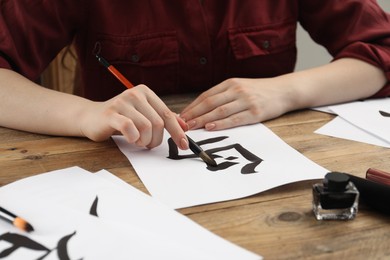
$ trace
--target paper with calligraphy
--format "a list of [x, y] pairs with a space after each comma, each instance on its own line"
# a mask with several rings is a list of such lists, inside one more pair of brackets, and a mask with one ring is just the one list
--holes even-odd
[[188, 135], [216, 160], [218, 167], [212, 167], [207, 165], [190, 151], [178, 150], [166, 132], [162, 145], [152, 150], [147, 150], [128, 144], [122, 136], [114, 136], [113, 138], [123, 153], [127, 156], [141, 180], [152, 195], [171, 207], [178, 208], [229, 200], [245, 197], [285, 184], [308, 179], [321, 179], [328, 171], [307, 158], [284, 142], [263, 124], [257, 124], [219, 131], [209, 132], [202, 129], [188, 132]]
[[338, 116], [315, 131], [315, 133], [366, 143], [384, 147], [390, 148], [390, 98], [381, 98], [362, 101], [357, 101], [320, 108], [315, 108], [315, 110], [323, 111], [330, 113], [337, 114]]
[[185, 259], [243, 259], [254, 260], [262, 258], [217, 236], [203, 228], [189, 219], [129, 185], [120, 181], [106, 171], [102, 171], [96, 174], [90, 173], [77, 167], [73, 167], [24, 179], [0, 188], [1, 205], [23, 217], [34, 226], [34, 231], [30, 233], [19, 231], [7, 222], [0, 221], [0, 259], [67, 259]]

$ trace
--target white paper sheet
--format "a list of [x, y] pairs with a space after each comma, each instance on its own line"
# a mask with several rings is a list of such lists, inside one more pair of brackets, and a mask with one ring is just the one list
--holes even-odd
[[[115, 176], [105, 171], [99, 171], [96, 175], [116, 184], [118, 189], [125, 189], [131, 199], [130, 203], [121, 206], [120, 210], [117, 209], [118, 214], [105, 215], [105, 219], [111, 219], [115, 221], [125, 222], [131, 220], [137, 223], [140, 228], [149, 230], [154, 232], [176, 240], [189, 245], [201, 252], [206, 252], [215, 259], [261, 259], [261, 257], [237, 246], [219, 237], [200, 226], [188, 218], [169, 208], [165, 205], [157, 200], [139, 191]], [[134, 212], [133, 206], [138, 203], [143, 204], [143, 212]], [[116, 198], [112, 200], [117, 200], [120, 198]]]
[[319, 107], [314, 107], [310, 109], [313, 110], [321, 112], [330, 114], [334, 114], [334, 112], [330, 110], [331, 109], [327, 106], [323, 106]]
[[[359, 142], [371, 144], [388, 148], [390, 147], [390, 142], [389, 142], [375, 134], [373, 134], [370, 130], [372, 122], [366, 122], [364, 118], [369, 117], [370, 112], [365, 115], [366, 112], [363, 112], [364, 116], [358, 120], [362, 121], [357, 125], [353, 124], [354, 118], [351, 122], [346, 120], [349, 118], [351, 119], [349, 115], [343, 113], [344, 117], [339, 116], [334, 119], [321, 127], [315, 131], [315, 133]], [[312, 109], [328, 113], [337, 114], [337, 111], [343, 110], [347, 107], [353, 107], [357, 105], [362, 105], [362, 101], [353, 101], [355, 102], [350, 102], [336, 105], [312, 108]], [[370, 106], [376, 103], [380, 104], [385, 103], [388, 108], [389, 98], [384, 98], [382, 99], [376, 99], [363, 101]], [[384, 120], [378, 121], [374, 122], [375, 128], [379, 123], [379, 128], [381, 128]], [[353, 111], [350, 113], [360, 113], [360, 111]], [[385, 112], [384, 110], [380, 110], [373, 113], [375, 114], [380, 111]]]
[[361, 142], [379, 146], [390, 148], [390, 143], [387, 142], [375, 136], [364, 130], [357, 127], [340, 117], [337, 117], [332, 120], [315, 131], [315, 133], [344, 139]]
[[328, 107], [338, 115], [347, 121], [356, 126], [389, 143], [390, 143], [390, 98], [385, 98], [381, 99], [377, 99], [354, 102], [333, 106]]
[[[262, 124], [246, 126], [215, 132], [208, 132], [202, 129], [188, 132], [189, 136], [200, 144], [202, 148], [215, 156], [221, 156], [215, 158], [218, 164], [237, 163], [223, 170], [212, 171], [200, 158], [189, 158], [174, 160], [167, 158], [169, 154], [169, 148], [167, 142], [169, 136], [166, 132], [162, 145], [152, 150], [146, 150], [128, 144], [122, 136], [114, 136], [113, 138], [121, 150], [128, 158], [142, 181], [150, 193], [156, 198], [173, 208], [179, 208], [246, 197], [281, 185], [302, 180], [323, 178], [327, 170], [308, 159], [285, 143], [270, 130]], [[183, 156], [193, 156], [192, 152], [179, 150], [178, 155]], [[254, 172], [243, 167], [252, 164]], [[198, 142], [207, 139], [210, 143], [202, 144]], [[211, 139], [226, 137], [222, 140], [209, 140]]]
[[[232, 244], [209, 232], [182, 215], [172, 210], [132, 187], [124, 184], [119, 185], [108, 172], [101, 172], [98, 176], [76, 167], [73, 167], [24, 179], [0, 188], [0, 195], [2, 202], [2, 206], [26, 218], [34, 226], [35, 231], [30, 234], [20, 232], [7, 223], [0, 222], [0, 246], [0, 254], [12, 245], [6, 241], [7, 233], [24, 235], [51, 249], [55, 248], [60, 239], [71, 234], [66, 250], [72, 259], [142, 259], [260, 259], [261, 257]], [[45, 251], [37, 251], [20, 248], [11, 254], [9, 259], [29, 259], [33, 256], [42, 256]], [[58, 250], [55, 250], [45, 259], [54, 259]], [[96, 209], [96, 216], [89, 215], [90, 209]]]

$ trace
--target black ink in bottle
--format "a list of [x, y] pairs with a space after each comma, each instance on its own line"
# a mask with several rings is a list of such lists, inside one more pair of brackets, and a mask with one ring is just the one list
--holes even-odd
[[313, 184], [313, 200], [312, 204], [315, 217], [319, 220], [347, 220], [354, 219], [358, 210], [359, 192], [355, 186], [350, 180], [349, 176], [343, 173], [335, 172], [331, 172], [326, 174], [322, 183]]

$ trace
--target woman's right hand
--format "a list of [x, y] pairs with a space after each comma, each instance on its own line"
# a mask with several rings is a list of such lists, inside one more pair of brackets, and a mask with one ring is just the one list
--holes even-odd
[[108, 139], [111, 135], [120, 133], [126, 138], [127, 142], [136, 144], [141, 147], [153, 148], [161, 144], [163, 138], [164, 128], [169, 132], [172, 138], [179, 148], [184, 150], [188, 149], [188, 141], [185, 134], [187, 127], [184, 121], [168, 108], [160, 98], [150, 89], [144, 85], [140, 85], [134, 88], [126, 90], [117, 96], [105, 102], [91, 102], [89, 107], [83, 112], [79, 120], [80, 130], [83, 135], [94, 141], [100, 141]]

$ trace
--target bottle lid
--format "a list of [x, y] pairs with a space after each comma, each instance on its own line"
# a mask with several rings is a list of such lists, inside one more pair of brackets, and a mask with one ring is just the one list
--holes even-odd
[[341, 192], [346, 190], [346, 186], [347, 186], [350, 180], [349, 176], [343, 173], [337, 172], [330, 172], [326, 174], [323, 182], [324, 186], [328, 191], [332, 191]]

